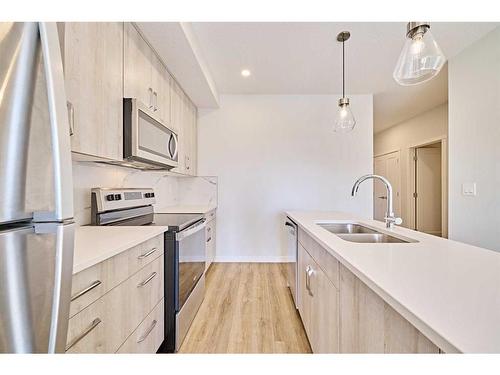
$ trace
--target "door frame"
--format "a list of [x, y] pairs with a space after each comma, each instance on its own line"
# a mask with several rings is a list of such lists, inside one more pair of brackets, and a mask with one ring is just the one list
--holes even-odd
[[432, 138], [425, 141], [410, 146], [408, 150], [408, 180], [408, 185], [407, 204], [409, 208], [409, 228], [415, 230], [416, 225], [415, 218], [415, 200], [413, 195], [415, 184], [415, 165], [414, 160], [416, 153], [416, 149], [436, 143], [441, 143], [441, 198], [442, 202], [441, 207], [441, 216], [442, 238], [448, 238], [448, 143], [446, 134], [441, 136]]
[[[398, 215], [403, 216], [402, 211], [402, 178], [403, 180], [402, 171], [402, 158], [401, 160], [402, 153], [402, 149], [396, 149], [391, 151], [381, 153], [374, 155], [373, 160], [373, 170], [375, 173], [375, 159], [381, 157], [396, 153], [398, 154], [399, 180], [398, 182], [399, 190], [395, 195], [395, 197], [398, 201], [399, 205], [398, 206], [400, 211]], [[375, 195], [374, 197], [375, 191], [373, 187], [373, 218], [375, 218]]]

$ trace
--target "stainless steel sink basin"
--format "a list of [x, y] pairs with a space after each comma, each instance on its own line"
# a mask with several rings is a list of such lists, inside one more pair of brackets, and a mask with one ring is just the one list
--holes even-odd
[[405, 239], [380, 232], [376, 230], [357, 223], [317, 223], [317, 225], [334, 234], [345, 241], [361, 243], [406, 243], [419, 242], [411, 239]]
[[319, 226], [327, 230], [332, 233], [337, 234], [372, 233], [377, 233], [376, 231], [362, 225], [354, 223], [318, 223]]
[[407, 241], [387, 234], [381, 233], [359, 233], [357, 234], [337, 234], [337, 236], [344, 240], [352, 242], [365, 243], [409, 243], [412, 241]]

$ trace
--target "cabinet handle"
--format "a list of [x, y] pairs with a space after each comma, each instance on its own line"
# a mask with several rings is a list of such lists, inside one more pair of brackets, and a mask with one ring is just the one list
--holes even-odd
[[314, 271], [312, 267], [311, 266], [308, 272], [309, 284], [308, 292], [309, 291], [310, 296], [313, 296], [313, 293], [311, 287], [311, 277], [314, 273]]
[[149, 96], [149, 108], [152, 109], [153, 107], [153, 92], [152, 88], [148, 88]]
[[156, 325], [157, 324], [157, 320], [153, 320], [152, 324], [150, 326], [146, 331], [137, 341], [137, 343], [140, 343], [144, 341], [149, 335], [152, 331]]
[[138, 288], [142, 287], [149, 283], [157, 274], [156, 272], [153, 272], [149, 277], [140, 283], [138, 284], [137, 285]]
[[211, 239], [213, 238], [209, 237], [206, 242], [207, 242], [207, 243], [211, 241]]
[[138, 256], [137, 259], [142, 259], [146, 258], [152, 254], [158, 249], [156, 248], [152, 248], [151, 250], [145, 253]]
[[71, 137], [72, 135], [73, 137], [75, 128], [74, 117], [74, 108], [73, 104], [69, 101], [67, 101], [68, 118], [69, 126], [69, 133]]
[[156, 91], [153, 91], [153, 110], [156, 111], [158, 110], [157, 104], [158, 100], [157, 101], [158, 97], [158, 96]]
[[211, 231], [211, 227], [208, 227], [207, 230], [207, 232], [210, 232]]
[[101, 281], [100, 280], [96, 280], [86, 288], [77, 293], [71, 297], [71, 301], [73, 301], [77, 299], [85, 294], [89, 292], [100, 285], [101, 285]]
[[306, 288], [309, 292], [309, 274], [310, 266], [307, 266], [305, 270], [306, 278]]
[[95, 318], [89, 327], [85, 329], [82, 333], [70, 342], [66, 348], [66, 351], [70, 349], [74, 346], [86, 336], [93, 330], [101, 323], [101, 319], [99, 318]]

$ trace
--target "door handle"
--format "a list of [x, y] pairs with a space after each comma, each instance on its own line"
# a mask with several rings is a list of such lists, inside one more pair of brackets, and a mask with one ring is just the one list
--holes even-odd
[[100, 318], [95, 318], [89, 327], [84, 330], [81, 334], [71, 341], [69, 345], [66, 347], [66, 351], [70, 349], [80, 341], [86, 336], [93, 330], [102, 322]]
[[151, 281], [157, 274], [156, 272], [153, 272], [148, 278], [138, 284], [137, 285], [138, 288], [143, 287]]
[[101, 285], [101, 281], [100, 280], [96, 280], [87, 287], [74, 295], [71, 297], [71, 301], [73, 301], [77, 299], [87, 293], [94, 289], [100, 285]]
[[75, 128], [74, 117], [74, 108], [73, 104], [69, 101], [67, 101], [68, 116], [69, 126], [69, 133], [71, 137], [72, 135], [73, 137]]
[[148, 88], [149, 98], [149, 109], [153, 109], [153, 92], [152, 88]]
[[154, 253], [157, 249], [158, 248], [152, 248], [151, 250], [145, 253], [138, 256], [138, 257], [136, 258], [140, 260], [145, 258], [149, 256]]
[[144, 341], [149, 335], [152, 331], [156, 325], [157, 324], [157, 320], [153, 320], [152, 324], [150, 326], [146, 331], [137, 341], [137, 343], [140, 343]]

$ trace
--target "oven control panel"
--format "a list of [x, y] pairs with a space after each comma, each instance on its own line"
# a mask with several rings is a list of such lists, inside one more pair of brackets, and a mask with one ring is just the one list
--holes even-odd
[[128, 189], [124, 188], [94, 188], [91, 190], [92, 198], [92, 210], [94, 210], [98, 213], [120, 209], [124, 209], [150, 205], [155, 204], [155, 193], [153, 189], [149, 188], [132, 188]]

